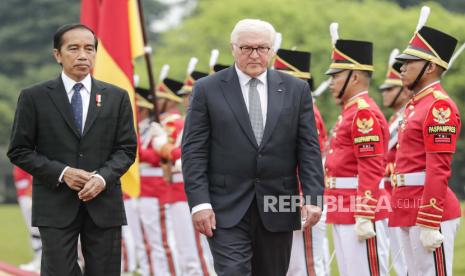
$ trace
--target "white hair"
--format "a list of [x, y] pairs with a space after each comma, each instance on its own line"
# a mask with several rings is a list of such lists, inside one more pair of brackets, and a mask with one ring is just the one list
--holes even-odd
[[250, 32], [257, 33], [268, 33], [270, 38], [270, 44], [272, 48], [275, 42], [276, 32], [273, 26], [269, 22], [258, 19], [244, 19], [237, 22], [231, 33], [230, 40], [231, 43], [237, 43], [241, 33], [246, 33]]

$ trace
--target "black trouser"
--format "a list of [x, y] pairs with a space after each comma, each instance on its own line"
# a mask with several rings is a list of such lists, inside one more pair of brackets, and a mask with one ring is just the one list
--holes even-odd
[[214, 236], [208, 239], [214, 260], [214, 265], [216, 273], [220, 276], [245, 276], [249, 275], [260, 276], [282, 276], [286, 275], [289, 265], [293, 232], [271, 232], [266, 229], [262, 222], [254, 199], [251, 205], [245, 215], [237, 225], [231, 228], [217, 228], [214, 232]]
[[45, 227], [39, 227], [43, 247], [41, 265], [41, 276], [61, 276], [65, 275], [69, 276], [82, 275], [79, 267], [77, 263], [77, 243], [80, 234], [82, 249], [85, 262], [85, 271], [84, 275], [97, 276], [121, 275], [121, 226], [106, 228], [100, 228], [93, 222], [84, 205], [81, 205], [80, 209], [76, 218], [71, 224], [63, 228]]

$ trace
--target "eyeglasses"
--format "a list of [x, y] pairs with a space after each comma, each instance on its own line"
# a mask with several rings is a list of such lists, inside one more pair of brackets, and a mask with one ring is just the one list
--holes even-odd
[[258, 47], [242, 46], [238, 46], [242, 54], [247, 55], [251, 55], [254, 50], [259, 54], [267, 54], [271, 48], [269, 47], [260, 46]]

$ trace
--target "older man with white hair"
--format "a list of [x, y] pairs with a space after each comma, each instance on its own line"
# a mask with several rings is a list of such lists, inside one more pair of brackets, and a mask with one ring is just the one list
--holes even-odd
[[[274, 52], [275, 30], [269, 22], [253, 19], [245, 19], [238, 22], [231, 33], [231, 47], [235, 65], [200, 80], [195, 83], [185, 125], [182, 149], [183, 171], [186, 191], [195, 227], [199, 231], [209, 237], [216, 272], [220, 275], [285, 275], [288, 268], [292, 242], [292, 231], [303, 227], [308, 227], [317, 223], [321, 215], [320, 198], [322, 194], [323, 174], [319, 144], [308, 83], [287, 74], [267, 69]], [[298, 183], [300, 179], [305, 201], [300, 209]]]

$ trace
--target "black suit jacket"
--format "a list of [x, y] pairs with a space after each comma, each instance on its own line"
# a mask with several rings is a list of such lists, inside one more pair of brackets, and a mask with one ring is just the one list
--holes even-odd
[[191, 208], [202, 203], [211, 203], [216, 215], [217, 226], [227, 228], [236, 225], [244, 215], [255, 196], [264, 226], [270, 231], [288, 231], [300, 229], [300, 208], [293, 212], [264, 212], [264, 196], [285, 196], [298, 195], [298, 179], [300, 179], [304, 195], [311, 195], [311, 204], [317, 205], [317, 197], [323, 194], [323, 176], [321, 156], [312, 105], [310, 90], [307, 83], [289, 75], [269, 69], [267, 76], [268, 86], [268, 96], [267, 119], [261, 146], [257, 145], [241, 90], [235, 67], [233, 66], [196, 82], [185, 124], [182, 148], [183, 172], [187, 197]]
[[[88, 112], [82, 136], [78, 131], [75, 124], [70, 103], [60, 75], [57, 79], [44, 82], [23, 90], [20, 94], [13, 125], [8, 156], [12, 163], [33, 175], [33, 193], [32, 226], [64, 227], [70, 224], [76, 216], [81, 204], [76, 191], [71, 190], [66, 184], [58, 182], [59, 176], [66, 166], [97, 172], [106, 180], [106, 189], [95, 198], [85, 203], [89, 214], [95, 223], [101, 227], [110, 227], [126, 224], [120, 181], [121, 177], [135, 160], [137, 145], [137, 141], [134, 129], [132, 110], [127, 92], [113, 85], [93, 79]], [[97, 106], [96, 94], [101, 94], [101, 106]]]

